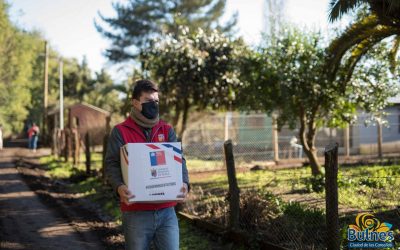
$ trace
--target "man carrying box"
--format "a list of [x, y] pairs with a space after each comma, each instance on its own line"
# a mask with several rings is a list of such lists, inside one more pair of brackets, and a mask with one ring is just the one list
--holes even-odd
[[[113, 187], [120, 199], [120, 206], [122, 213], [122, 221], [125, 239], [125, 248], [129, 250], [148, 249], [152, 240], [157, 249], [179, 250], [179, 230], [178, 223], [174, 208], [177, 202], [144, 203], [130, 203], [129, 199], [134, 198], [135, 194], [131, 193], [123, 179], [121, 168], [120, 148], [129, 143], [144, 143], [177, 142], [176, 133], [170, 125], [159, 119], [158, 105], [159, 99], [157, 86], [152, 82], [148, 80], [137, 81], [132, 93], [132, 109], [130, 115], [124, 122], [117, 125], [112, 130], [108, 144], [106, 158], [106, 174], [107, 178]], [[183, 185], [181, 189], [182, 193], [177, 196], [177, 200], [186, 198], [189, 188], [189, 179], [185, 161], [183, 158], [182, 163], [182, 173]]]

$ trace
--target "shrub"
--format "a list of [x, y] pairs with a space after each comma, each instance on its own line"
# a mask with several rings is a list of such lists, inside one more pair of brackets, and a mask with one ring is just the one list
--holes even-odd
[[313, 176], [305, 178], [303, 181], [304, 185], [306, 186], [306, 190], [309, 192], [315, 192], [320, 193], [324, 191], [325, 185], [325, 176], [323, 175], [316, 175], [318, 176]]

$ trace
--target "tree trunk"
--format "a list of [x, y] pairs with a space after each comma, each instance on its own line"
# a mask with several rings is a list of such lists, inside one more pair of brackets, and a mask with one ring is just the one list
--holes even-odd
[[318, 161], [317, 155], [317, 151], [314, 146], [311, 150], [304, 150], [304, 151], [308, 158], [309, 159], [312, 172], [312, 175], [315, 176], [323, 173], [321, 171], [321, 166]]
[[175, 113], [172, 123], [173, 128], [176, 129], [178, 124], [179, 119], [181, 111], [180, 108], [179, 101], [177, 101], [175, 105]]
[[180, 140], [181, 139], [183, 138], [183, 134], [186, 128], [187, 121], [188, 117], [189, 106], [189, 102], [188, 99], [185, 99], [184, 103], [183, 112], [183, 116], [182, 120], [181, 129], [179, 133]]
[[[316, 133], [316, 129], [312, 121], [307, 124], [307, 120], [305, 115], [303, 111], [300, 117], [300, 126], [299, 135], [302, 146], [305, 153], [309, 160], [312, 171], [312, 175], [315, 176], [323, 173], [321, 171], [321, 166], [318, 161], [317, 154], [317, 150], [314, 145], [315, 137]], [[308, 125], [308, 130], [306, 133], [306, 127]]]

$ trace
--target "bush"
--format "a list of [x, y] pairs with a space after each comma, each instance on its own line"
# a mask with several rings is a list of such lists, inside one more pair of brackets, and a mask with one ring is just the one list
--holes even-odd
[[315, 192], [320, 193], [324, 191], [325, 185], [325, 176], [323, 175], [319, 175], [315, 176], [312, 176], [304, 179], [303, 182], [306, 187], [307, 192]]
[[241, 194], [240, 199], [240, 223], [242, 228], [246, 230], [255, 230], [266, 225], [268, 221], [277, 217], [282, 213], [282, 200], [278, 197], [269, 192], [262, 193], [252, 190], [245, 192]]

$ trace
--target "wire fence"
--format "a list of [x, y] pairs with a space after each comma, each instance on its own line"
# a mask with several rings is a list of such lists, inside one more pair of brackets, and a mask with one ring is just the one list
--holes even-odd
[[[240, 191], [240, 229], [255, 239], [262, 239], [288, 249], [326, 249], [326, 243], [325, 198], [324, 181], [314, 178], [308, 174], [302, 173], [296, 170], [292, 171], [263, 171], [247, 173], [238, 173], [238, 179]], [[379, 214], [379, 219], [392, 224], [399, 229], [400, 221], [399, 199], [400, 195], [400, 166], [377, 166], [375, 167], [359, 167], [355, 169], [344, 168], [340, 169], [338, 179], [340, 228], [345, 229], [351, 224], [355, 224], [355, 217], [358, 213], [366, 211]], [[229, 209], [227, 181], [225, 173], [220, 176], [207, 175], [204, 181], [194, 183], [191, 196], [185, 209], [189, 213], [200, 217], [212, 223], [228, 227], [229, 217]], [[380, 175], [374, 177], [374, 172]], [[254, 249], [260, 248], [255, 245]], [[347, 239], [343, 237], [343, 242]]]
[[[229, 202], [232, 197], [228, 190], [228, 180], [225, 166], [224, 143], [226, 139], [232, 138], [237, 180], [240, 191], [240, 207], [239, 228], [245, 235], [251, 249], [263, 249], [262, 245], [264, 241], [286, 249], [326, 249], [327, 231], [325, 206], [326, 198], [324, 176], [312, 176], [310, 169], [299, 164], [295, 168], [281, 169], [275, 167], [276, 159], [291, 161], [292, 166], [305, 161], [305, 156], [297, 140], [298, 132], [285, 127], [278, 131], [273, 127], [271, 117], [259, 114], [245, 115], [229, 113], [224, 115], [209, 116], [191, 124], [182, 137], [184, 151], [192, 181], [192, 190], [189, 198], [184, 207], [184, 211], [210, 223], [228, 228], [230, 211]], [[382, 164], [373, 166], [352, 166], [340, 167], [337, 181], [339, 197], [338, 207], [340, 218], [340, 225], [342, 229], [355, 222], [354, 218], [359, 212], [368, 211], [378, 215], [380, 220], [393, 224], [395, 228], [400, 228], [400, 164]], [[389, 115], [387, 124], [380, 131], [377, 126], [364, 126], [367, 116], [360, 116], [358, 122], [345, 129], [320, 128], [318, 132], [316, 143], [318, 150], [318, 156], [322, 157], [326, 145], [334, 141], [339, 143], [339, 155], [357, 157], [378, 156], [378, 137], [382, 138], [382, 153], [387, 156], [399, 156], [400, 130], [397, 115]], [[71, 152], [78, 152], [76, 140], [65, 140], [62, 147], [69, 148], [64, 155], [68, 159]], [[90, 163], [90, 146], [85, 147], [88, 151], [87, 163]], [[346, 238], [342, 237], [345, 249]], [[400, 234], [395, 240], [400, 242]], [[79, 161], [79, 154], [76, 158]]]
[[[286, 126], [277, 131], [273, 129], [272, 118], [264, 114], [252, 114], [248, 115], [233, 113], [222, 114], [206, 117], [192, 124], [185, 132], [182, 140], [187, 159], [210, 161], [205, 164], [210, 168], [223, 168], [223, 155], [222, 146], [224, 141], [230, 138], [233, 142], [235, 158], [239, 167], [253, 166], [259, 163], [266, 165], [278, 160], [284, 160], [303, 161], [307, 160], [299, 140], [298, 129], [291, 129]], [[333, 142], [339, 143], [339, 156], [358, 156], [373, 157], [379, 154], [378, 149], [379, 127], [381, 128], [382, 146], [381, 144], [382, 154], [388, 155], [395, 154], [400, 155], [400, 127], [399, 120], [400, 114], [393, 114], [386, 115], [387, 122], [379, 126], [375, 123], [368, 123], [370, 117], [366, 114], [359, 115], [357, 122], [346, 128], [322, 128], [318, 129], [315, 143], [318, 157], [323, 157], [323, 150], [326, 145]]]
[[[304, 154], [295, 139], [298, 131], [284, 128], [274, 135], [272, 119], [264, 115], [248, 115], [229, 114], [209, 117], [197, 124], [193, 124], [185, 133], [183, 140], [185, 154], [192, 177], [194, 181], [191, 196], [184, 209], [187, 213], [195, 215], [211, 223], [229, 227], [229, 201], [228, 182], [224, 165], [223, 143], [226, 138], [232, 138], [237, 172], [238, 183], [240, 190], [240, 229], [246, 234], [253, 249], [261, 249], [262, 242], [267, 241], [285, 249], [326, 249], [327, 233], [325, 202], [325, 180], [323, 176], [313, 177], [308, 167], [301, 166], [288, 169], [276, 169], [271, 165], [271, 169], [260, 171], [248, 171], [249, 169], [258, 170], [257, 166], [267, 166], [273, 163], [277, 156], [282, 160], [304, 161]], [[355, 217], [358, 213], [367, 211], [373, 213], [381, 220], [393, 224], [395, 229], [400, 227], [400, 166], [395, 164], [382, 164], [369, 166], [340, 166], [337, 180], [339, 201], [338, 206], [340, 221], [340, 228], [344, 230], [351, 224], [355, 224]], [[346, 155], [358, 157], [369, 156], [377, 156], [378, 152], [377, 142], [379, 129], [375, 126], [364, 126], [367, 116], [360, 116], [358, 122], [347, 129], [335, 129], [323, 128], [318, 131], [316, 144], [319, 150], [318, 156], [323, 156], [323, 147], [335, 140], [339, 145], [339, 155]], [[395, 114], [388, 118], [389, 124], [382, 126], [382, 150], [384, 155], [400, 155], [396, 145], [400, 142], [400, 130], [398, 122], [394, 122]], [[347, 248], [346, 235], [341, 235], [343, 249]], [[400, 244], [400, 234], [395, 237], [395, 244]]]

